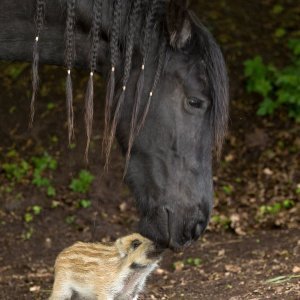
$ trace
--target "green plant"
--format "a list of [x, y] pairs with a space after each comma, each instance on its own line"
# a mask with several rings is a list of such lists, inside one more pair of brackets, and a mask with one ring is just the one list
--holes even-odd
[[20, 76], [25, 70], [27, 67], [28, 69], [28, 63], [17, 63], [19, 64], [15, 64], [9, 65], [9, 67], [3, 72], [7, 75], [13, 80], [17, 80]]
[[229, 185], [224, 185], [223, 187], [222, 185], [222, 190], [223, 190], [225, 194], [230, 195], [232, 194], [234, 190], [233, 186]]
[[34, 214], [35, 215], [39, 215], [41, 213], [42, 209], [43, 208], [37, 205], [34, 205], [32, 208], [32, 210]]
[[35, 186], [45, 188], [47, 196], [51, 197], [56, 195], [56, 191], [54, 187], [53, 187], [50, 179], [46, 178], [44, 174], [48, 171], [51, 170], [56, 170], [57, 166], [57, 161], [48, 154], [47, 153], [40, 157], [33, 157], [32, 160], [34, 167], [33, 177], [32, 182]]
[[192, 257], [188, 258], [187, 259], [174, 262], [172, 266], [174, 270], [178, 271], [182, 270], [185, 266], [194, 266], [196, 267], [202, 264], [202, 260], [199, 258], [190, 258]]
[[93, 183], [94, 177], [90, 172], [85, 170], [81, 170], [79, 174], [78, 178], [76, 178], [72, 179], [70, 186], [69, 186], [72, 191], [78, 193], [86, 193], [89, 191], [92, 181]]
[[230, 227], [231, 222], [229, 218], [225, 216], [221, 215], [213, 215], [211, 219], [213, 221], [211, 222], [221, 226], [222, 227], [226, 229], [229, 229]]
[[282, 204], [285, 209], [289, 209], [295, 206], [295, 202], [293, 200], [287, 199], [283, 201]]
[[26, 223], [28, 223], [32, 222], [34, 217], [33, 217], [32, 213], [28, 212], [26, 214], [25, 212], [24, 219]]
[[79, 206], [83, 208], [89, 208], [91, 205], [91, 201], [86, 199], [83, 199], [79, 201]]
[[186, 264], [193, 266], [197, 266], [201, 265], [202, 261], [200, 258], [189, 258], [186, 260]]
[[300, 39], [293, 39], [289, 41], [288, 47], [292, 51], [291, 58], [291, 64], [281, 69], [277, 68], [271, 64], [265, 65], [261, 57], [257, 56], [252, 59], [245, 61], [244, 66], [244, 73], [247, 79], [247, 92], [254, 92], [260, 94], [263, 98], [263, 100], [260, 104], [257, 113], [259, 116], [272, 115], [280, 107], [286, 107], [288, 112], [289, 117], [293, 118], [298, 122], [300, 122]]
[[65, 220], [66, 223], [70, 225], [74, 223], [75, 221], [75, 216], [71, 215], [73, 216], [67, 216]]
[[24, 221], [27, 223], [29, 223], [33, 221], [35, 215], [36, 216], [40, 215], [40, 214], [42, 210], [42, 207], [41, 207], [37, 205], [33, 205], [35, 206], [29, 207], [28, 206], [27, 211], [24, 216]]
[[49, 102], [47, 105], [47, 110], [53, 110], [56, 106], [56, 104], [52, 102]]
[[30, 168], [30, 165], [24, 160], [20, 161], [22, 162], [16, 163], [5, 163], [2, 165], [2, 169], [3, 169], [6, 175], [6, 176], [9, 180], [13, 180], [19, 182], [28, 172]]
[[285, 209], [290, 209], [295, 206], [295, 202], [294, 201], [289, 199], [285, 199], [285, 200], [281, 202], [277, 202], [273, 204], [269, 205], [264, 205], [260, 206], [258, 210], [258, 214], [259, 216], [270, 215], [274, 215]]
[[24, 231], [22, 234], [23, 241], [24, 240], [29, 240], [32, 236], [34, 231], [32, 227], [29, 227], [28, 230]]

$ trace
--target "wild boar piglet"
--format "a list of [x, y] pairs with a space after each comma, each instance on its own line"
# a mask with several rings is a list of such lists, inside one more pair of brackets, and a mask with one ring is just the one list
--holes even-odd
[[74, 292], [84, 299], [111, 300], [128, 300], [137, 299], [139, 294], [143, 289], [146, 280], [152, 271], [156, 268], [162, 254], [162, 250], [151, 241], [137, 233], [135, 233], [118, 239], [112, 244], [94, 243], [88, 243], [78, 242], [62, 251], [58, 256], [55, 263], [55, 277], [53, 290], [49, 300], [62, 300], [71, 299]]

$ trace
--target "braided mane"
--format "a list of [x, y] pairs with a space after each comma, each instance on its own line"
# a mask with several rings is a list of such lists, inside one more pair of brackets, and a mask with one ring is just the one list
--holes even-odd
[[[133, 55], [139, 28], [142, 26], [142, 17], [146, 12], [146, 21], [143, 31], [144, 39], [141, 48], [142, 56], [141, 73], [135, 99], [134, 111], [132, 116], [129, 147], [127, 156], [128, 160], [134, 137], [137, 132], [140, 99], [144, 88], [143, 79], [145, 70], [145, 66], [153, 34], [159, 21], [157, 17], [159, 13], [166, 5], [165, 0], [133, 0], [130, 8], [127, 35], [124, 48], [124, 52], [125, 62], [123, 68], [122, 91], [116, 103], [117, 103], [112, 117], [112, 111], [116, 85], [116, 81], [115, 76], [118, 65], [118, 61], [123, 54], [120, 49], [121, 20], [125, 5], [123, 0], [114, 0], [113, 5], [113, 17], [110, 38], [110, 56], [111, 68], [108, 80], [105, 110], [105, 128], [103, 146], [106, 150], [106, 163], [108, 163], [110, 153], [113, 140], [122, 111], [126, 92], [126, 86], [131, 73]], [[98, 49], [100, 42], [103, 0], [94, 0], [93, 7], [93, 18], [90, 37], [90, 76], [86, 92], [85, 101], [85, 119], [87, 139], [86, 152], [86, 159], [88, 156], [88, 151], [92, 133], [93, 115], [93, 98], [94, 94], [93, 85], [93, 76], [96, 69]], [[74, 136], [74, 123], [73, 98], [71, 72], [73, 66], [75, 55], [76, 11], [76, 0], [67, 0], [67, 9], [65, 39], [65, 65], [67, 69], [66, 90], [68, 128], [69, 144]], [[45, 0], [36, 0], [36, 24], [37, 36], [34, 45], [33, 74], [33, 93], [31, 105], [31, 122], [33, 121], [34, 111], [34, 104], [38, 87], [38, 60], [39, 56], [38, 47], [38, 38], [43, 28], [46, 7]], [[162, 58], [166, 49], [165, 42], [161, 48], [157, 72], [154, 82], [157, 82], [163, 68]], [[151, 97], [156, 84], [154, 83], [151, 92]], [[145, 120], [145, 112], [142, 119]], [[141, 127], [141, 121], [138, 126]]]
[[[107, 3], [103, 0], [92, 0], [93, 9], [89, 35], [90, 51], [89, 63], [90, 75], [85, 96], [85, 122], [87, 141], [85, 154], [87, 160], [93, 125], [94, 93], [93, 79], [97, 66], [98, 52], [104, 30], [103, 14], [104, 6], [109, 6], [112, 19], [107, 33], [109, 42], [110, 58], [110, 70], [107, 83], [105, 106], [105, 126], [103, 143], [102, 147], [105, 151], [106, 165], [108, 164], [113, 140], [121, 117], [127, 90], [127, 85], [131, 75], [133, 60], [136, 50], [140, 53], [137, 63], [139, 72], [136, 84], [131, 118], [125, 172], [128, 165], [134, 140], [144, 123], [165, 64], [166, 55], [171, 46], [166, 34], [168, 23], [166, 19], [168, 0], [111, 0]], [[227, 118], [227, 102], [228, 98], [226, 69], [221, 52], [211, 35], [202, 25], [197, 23], [196, 17], [191, 16], [191, 20], [199, 32], [195, 37], [201, 45], [198, 49], [202, 49], [198, 56], [205, 60], [213, 101], [212, 127], [214, 131], [216, 148], [220, 149], [225, 133]], [[69, 144], [74, 136], [74, 120], [72, 82], [72, 70], [75, 60], [76, 12], [78, 5], [78, 0], [66, 0], [65, 55], [65, 65], [67, 70], [66, 87], [66, 98]], [[32, 74], [33, 72], [33, 91], [31, 103], [31, 124], [33, 120], [35, 99], [38, 87], [39, 37], [43, 30], [45, 17], [47, 13], [46, 0], [36, 0], [36, 36], [34, 40]], [[156, 64], [156, 70], [153, 74], [152, 83], [149, 88], [144, 86], [145, 78], [149, 64]], [[122, 85], [120, 94], [115, 95], [116, 83], [120, 79]], [[146, 103], [141, 103], [142, 95], [148, 95]]]

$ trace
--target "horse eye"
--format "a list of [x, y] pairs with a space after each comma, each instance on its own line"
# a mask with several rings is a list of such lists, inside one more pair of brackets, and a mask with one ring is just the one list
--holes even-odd
[[192, 106], [190, 107], [195, 108], [199, 109], [203, 107], [204, 101], [200, 99], [194, 97], [190, 97], [187, 99], [189, 106]]
[[136, 239], [137, 240], [132, 241], [131, 245], [133, 249], [137, 249], [141, 244], [141, 242], [140, 241]]

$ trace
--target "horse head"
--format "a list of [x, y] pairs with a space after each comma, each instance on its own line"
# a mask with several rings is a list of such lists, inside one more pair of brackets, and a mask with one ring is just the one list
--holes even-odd
[[88, 142], [91, 137], [93, 110], [93, 79], [94, 71], [109, 75], [106, 102], [106, 126], [104, 144], [107, 150], [107, 162], [113, 138], [115, 134], [123, 152], [126, 157], [125, 179], [134, 194], [141, 217], [139, 230], [142, 234], [164, 246], [176, 249], [187, 245], [199, 238], [208, 223], [213, 203], [212, 165], [213, 151], [220, 152], [227, 124], [228, 110], [228, 87], [225, 63], [219, 47], [209, 32], [189, 9], [187, 1], [146, 0], [96, 0], [92, 1], [82, 0], [22, 0], [2, 0], [0, 6], [0, 59], [13, 60], [33, 60], [33, 79], [34, 94], [31, 102], [33, 112], [38, 80], [38, 63], [65, 65], [67, 69], [67, 88], [69, 136], [71, 139], [73, 125], [71, 68], [76, 67], [89, 69], [90, 77], [86, 98], [86, 123]]

